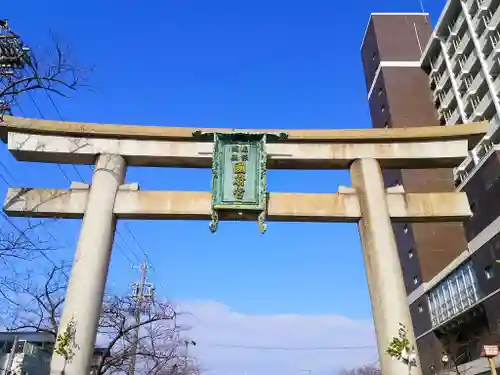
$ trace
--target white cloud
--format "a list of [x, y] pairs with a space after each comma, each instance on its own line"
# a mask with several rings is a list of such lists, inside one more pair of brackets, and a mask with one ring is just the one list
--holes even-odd
[[[297, 315], [293, 314], [259, 315], [244, 314], [232, 310], [227, 305], [214, 301], [192, 301], [179, 304], [182, 310], [192, 313], [182, 318], [182, 323], [190, 325], [189, 338], [197, 342], [197, 346], [189, 349], [200, 361], [207, 375], [308, 375], [303, 370], [312, 370], [312, 374], [334, 374], [340, 367], [350, 367], [375, 361], [377, 357], [372, 320], [357, 320], [335, 315]], [[266, 350], [255, 348], [239, 348], [237, 346], [287, 348], [317, 348], [317, 350]], [[367, 349], [321, 350], [319, 348], [346, 347], [358, 347], [371, 346]]]

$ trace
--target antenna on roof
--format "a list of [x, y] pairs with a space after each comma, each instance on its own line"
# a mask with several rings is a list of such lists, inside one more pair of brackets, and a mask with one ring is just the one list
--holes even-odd
[[423, 0], [418, 0], [420, 1], [420, 5], [422, 13], [425, 13], [424, 5]]
[[[424, 0], [419, 0], [420, 4], [421, 12], [424, 13], [425, 13], [424, 2]], [[430, 22], [427, 16], [428, 15], [423, 16], [425, 17], [426, 23]]]

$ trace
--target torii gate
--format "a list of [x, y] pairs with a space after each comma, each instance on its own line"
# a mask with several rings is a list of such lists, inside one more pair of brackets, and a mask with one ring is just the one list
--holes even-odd
[[[449, 168], [458, 166], [488, 130], [487, 122], [446, 127], [427, 127], [383, 129], [256, 131], [238, 132], [226, 129], [193, 129], [187, 128], [94, 124], [40, 120], [5, 116], [0, 126], [0, 135], [16, 160], [57, 163], [96, 164], [91, 185], [74, 182], [68, 190], [27, 188], [9, 189], [3, 210], [10, 216], [73, 218], [83, 218], [58, 336], [71, 334], [76, 348], [70, 359], [54, 352], [51, 367], [51, 374], [88, 375], [92, 356], [117, 219], [212, 220], [210, 228], [215, 231], [219, 220], [258, 220], [260, 230], [265, 231], [264, 221], [327, 222], [357, 222], [362, 244], [382, 372], [386, 375], [400, 375], [408, 371], [407, 366], [389, 357], [386, 350], [401, 323], [407, 327], [409, 340], [414, 345], [415, 341], [399, 259], [391, 222], [463, 221], [471, 215], [466, 194], [460, 192], [438, 193], [405, 193], [401, 187], [384, 189], [381, 168]], [[138, 184], [123, 184], [127, 166], [148, 166], [213, 168], [213, 192], [162, 191], [140, 191]], [[267, 193], [266, 168], [293, 169], [350, 169], [353, 188], [345, 188], [333, 194]], [[411, 369], [412, 375], [421, 375], [420, 365]]]

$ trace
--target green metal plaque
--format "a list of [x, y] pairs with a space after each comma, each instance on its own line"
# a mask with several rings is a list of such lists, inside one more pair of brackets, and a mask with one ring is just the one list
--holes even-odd
[[239, 215], [248, 214], [257, 216], [260, 232], [264, 233], [267, 227], [265, 220], [267, 205], [267, 187], [266, 174], [267, 166], [266, 141], [286, 138], [286, 133], [254, 133], [233, 131], [232, 133], [206, 133], [196, 132], [194, 136], [211, 136], [214, 143], [212, 166], [212, 207], [210, 229], [213, 233], [217, 230], [220, 214], [235, 213]]

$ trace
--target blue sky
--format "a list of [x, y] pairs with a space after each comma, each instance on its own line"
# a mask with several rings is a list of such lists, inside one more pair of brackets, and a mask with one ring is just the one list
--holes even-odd
[[[82, 66], [96, 66], [89, 78], [93, 89], [78, 91], [70, 100], [55, 98], [63, 119], [104, 123], [243, 128], [361, 128], [371, 126], [359, 50], [370, 12], [420, 12], [420, 0], [399, 0], [343, 2], [331, 0], [299, 1], [295, 0], [251, 1], [130, 1], [90, 0], [83, 2], [25, 0], [22, 5], [17, 1], [6, 2], [2, 8], [12, 27], [33, 49], [41, 51], [47, 48], [50, 30], [70, 46]], [[216, 302], [247, 316], [284, 314], [338, 316], [360, 321], [371, 320], [371, 313], [358, 234], [355, 225], [271, 223], [265, 236], [258, 233], [256, 223], [222, 223], [217, 234], [209, 234], [208, 222], [129, 222], [128, 226], [154, 266], [149, 278], [157, 284], [158, 290], [175, 300]], [[130, 168], [127, 175], [128, 182], [139, 182], [142, 189], [210, 190], [210, 170]], [[341, 171], [269, 171], [269, 190], [288, 192], [335, 192], [339, 185], [349, 185], [348, 173]], [[7, 176], [11, 184], [29, 187], [69, 187], [66, 178], [57, 166], [17, 162], [2, 148], [0, 156], [14, 178]], [[108, 279], [115, 289], [123, 291], [138, 277], [129, 259], [138, 264], [141, 252], [122, 223]], [[78, 221], [59, 221], [48, 224], [63, 249], [62, 256], [70, 260], [78, 233]], [[35, 97], [45, 118], [60, 119], [59, 115], [43, 95]], [[445, 0], [427, 0], [424, 5], [435, 23]], [[26, 117], [40, 117], [29, 98], [21, 98], [21, 108]], [[63, 165], [64, 173], [72, 180], [80, 180], [72, 167]], [[87, 182], [90, 178], [90, 168], [78, 166], [78, 170]], [[0, 181], [1, 194], [7, 186]]]

